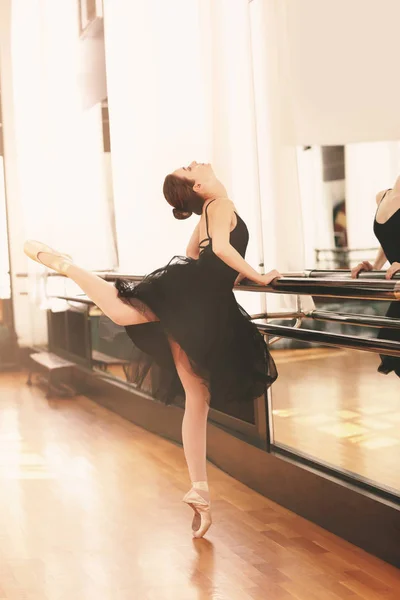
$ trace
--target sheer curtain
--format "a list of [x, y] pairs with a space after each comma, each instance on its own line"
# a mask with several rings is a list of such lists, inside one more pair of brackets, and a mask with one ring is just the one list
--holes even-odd
[[[255, 95], [256, 103], [255, 117], [256, 121], [262, 231], [266, 270], [277, 268], [283, 272], [302, 271], [305, 267], [306, 250], [304, 232], [308, 230], [303, 221], [303, 213], [300, 195], [297, 149], [291, 138], [294, 125], [292, 99], [289, 92], [288, 78], [290, 73], [286, 29], [286, 14], [284, 4], [279, 0], [253, 0], [249, 6], [250, 12]], [[271, 295], [268, 298], [268, 309], [293, 308], [294, 298]]]
[[193, 160], [204, 161], [210, 156], [209, 125], [206, 118], [206, 107], [201, 65], [198, 3], [190, 0], [181, 0], [142, 2], [104, 0], [109, 114], [112, 151], [112, 163], [119, 258], [121, 271], [137, 274], [144, 274], [164, 264], [174, 255], [185, 253], [187, 241], [195, 224], [194, 217], [182, 223], [173, 219], [172, 212], [162, 196], [162, 183], [167, 173]]
[[[42, 285], [36, 286], [38, 267], [33, 262], [22, 260], [22, 241], [27, 238], [39, 239], [73, 255], [76, 260], [90, 269], [107, 269], [113, 266], [112, 242], [107, 203], [107, 193], [104, 169], [101, 112], [100, 106], [85, 111], [83, 107], [80, 74], [77, 4], [75, 0], [33, 0], [27, 3], [23, 0], [13, 0], [10, 25], [9, 51], [6, 58], [7, 82], [13, 93], [13, 132], [9, 127], [6, 148], [15, 145], [15, 168], [18, 181], [18, 202], [21, 207], [19, 222], [12, 216], [10, 222], [12, 241], [12, 258], [14, 267], [33, 274], [29, 287], [38, 304], [43, 300]], [[16, 312], [18, 333], [23, 344], [32, 341], [32, 322], [21, 316], [22, 306], [17, 305]], [[35, 313], [35, 339], [44, 342], [46, 338], [44, 316]], [[10, 195], [8, 201], [10, 205], [17, 200]]]

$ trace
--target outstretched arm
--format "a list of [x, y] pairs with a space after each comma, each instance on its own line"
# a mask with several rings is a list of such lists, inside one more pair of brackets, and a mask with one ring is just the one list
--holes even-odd
[[266, 275], [262, 275], [252, 268], [235, 249], [230, 243], [230, 227], [234, 210], [234, 204], [229, 200], [221, 199], [211, 204], [209, 210], [209, 226], [212, 243], [213, 252], [230, 267], [236, 271], [242, 276], [255, 282], [261, 284], [267, 284], [275, 278], [281, 276], [276, 270]]

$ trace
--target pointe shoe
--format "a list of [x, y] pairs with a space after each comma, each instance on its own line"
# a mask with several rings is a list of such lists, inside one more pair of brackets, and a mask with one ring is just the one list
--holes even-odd
[[193, 487], [182, 500], [191, 507], [195, 514], [194, 515], [192, 523], [192, 533], [194, 538], [202, 538], [206, 533], [212, 524], [211, 509], [210, 502], [206, 501], [200, 494], [199, 495]]
[[[73, 259], [68, 255], [59, 253], [52, 248], [40, 242], [33, 240], [27, 240], [24, 245], [24, 253], [30, 258], [36, 262], [54, 270], [61, 274], [65, 274]], [[56, 259], [50, 268], [42, 262], [39, 257], [39, 253], [47, 253], [52, 255]]]

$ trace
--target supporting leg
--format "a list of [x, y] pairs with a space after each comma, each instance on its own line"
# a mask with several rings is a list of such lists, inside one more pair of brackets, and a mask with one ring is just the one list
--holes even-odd
[[179, 345], [171, 341], [170, 343], [177, 371], [185, 391], [185, 411], [182, 426], [182, 435], [184, 451], [190, 477], [192, 484], [196, 482], [203, 482], [202, 486], [196, 488], [204, 499], [208, 501], [209, 497], [208, 488], [203, 484], [207, 482], [206, 457], [206, 441], [207, 421], [209, 409], [209, 391], [205, 384], [193, 371], [186, 355]]
[[182, 500], [191, 507], [194, 512], [192, 523], [192, 535], [196, 538], [200, 538], [205, 535], [212, 523], [206, 465], [206, 431], [209, 406], [209, 394], [208, 389], [203, 380], [196, 376], [184, 351], [175, 343], [170, 341], [172, 352], [177, 370], [186, 394], [185, 412], [182, 427], [182, 432], [184, 451], [192, 484], [192, 487]]

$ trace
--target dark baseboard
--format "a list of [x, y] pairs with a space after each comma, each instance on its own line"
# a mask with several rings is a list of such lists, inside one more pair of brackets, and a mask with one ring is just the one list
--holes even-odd
[[[370, 553], [400, 568], [400, 506], [368, 491], [357, 488], [354, 484], [342, 481], [308, 466], [279, 455], [268, 453], [264, 450], [256, 447], [210, 421], [208, 428], [208, 457], [211, 462], [240, 481], [282, 506], [313, 522]], [[80, 370], [77, 374], [85, 388], [85, 392], [95, 401], [145, 429], [179, 443], [181, 438], [182, 409], [174, 406], [166, 406], [113, 381], [102, 378], [87, 371]]]

